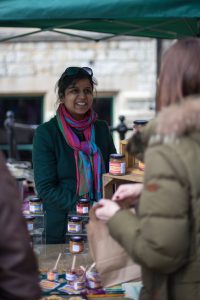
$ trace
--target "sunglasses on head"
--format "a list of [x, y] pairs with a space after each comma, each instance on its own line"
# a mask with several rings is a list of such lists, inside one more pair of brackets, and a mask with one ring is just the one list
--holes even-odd
[[76, 75], [80, 72], [86, 73], [88, 75], [92, 77], [93, 76], [93, 72], [91, 68], [87, 67], [68, 67], [64, 72], [64, 74], [68, 76], [72, 76]]

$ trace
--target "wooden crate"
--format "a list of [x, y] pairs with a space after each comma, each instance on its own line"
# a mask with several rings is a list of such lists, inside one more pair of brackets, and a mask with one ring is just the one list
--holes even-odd
[[134, 168], [135, 164], [135, 157], [131, 155], [126, 151], [126, 147], [128, 142], [128, 140], [121, 140], [120, 143], [120, 154], [126, 155], [125, 156], [126, 167], [127, 173], [130, 169]]
[[112, 175], [108, 173], [104, 174], [103, 175], [103, 198], [111, 199], [113, 194], [117, 188], [120, 184], [129, 183], [142, 183], [143, 181], [144, 172], [138, 169], [135, 169], [133, 168], [130, 173], [125, 174], [127, 175], [118, 176]]

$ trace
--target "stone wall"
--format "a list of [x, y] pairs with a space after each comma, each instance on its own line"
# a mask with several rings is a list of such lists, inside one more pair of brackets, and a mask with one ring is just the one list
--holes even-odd
[[66, 67], [71, 66], [91, 66], [98, 81], [97, 92], [98, 96], [109, 96], [113, 97], [113, 126], [117, 125], [119, 115], [126, 115], [127, 125], [131, 126], [134, 119], [141, 118], [152, 118], [155, 112], [149, 109], [150, 104], [154, 102], [155, 95], [156, 71], [156, 41], [153, 39], [133, 39], [123, 40], [110, 40], [102, 42], [91, 42], [85, 41], [79, 42], [75, 41], [61, 42], [9, 42], [0, 44], [0, 96], [5, 95], [27, 94], [28, 95], [44, 95], [44, 120], [48, 120], [55, 112], [56, 104], [55, 84], [59, 77]]

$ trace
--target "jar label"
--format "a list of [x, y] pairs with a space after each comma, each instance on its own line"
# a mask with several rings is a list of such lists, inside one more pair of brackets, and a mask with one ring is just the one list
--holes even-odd
[[84, 214], [88, 213], [89, 209], [88, 211], [88, 207], [84, 207], [82, 208], [83, 214]]
[[76, 253], [80, 252], [81, 249], [79, 245], [73, 245], [72, 248], [72, 252], [76, 252]]
[[66, 280], [70, 281], [74, 281], [77, 277], [77, 275], [72, 273], [66, 273]]
[[57, 272], [53, 272], [49, 271], [47, 274], [47, 279], [51, 281], [57, 281], [58, 279], [58, 273]]
[[85, 282], [83, 281], [75, 281], [74, 284], [74, 289], [76, 290], [80, 290], [84, 288], [85, 286]]
[[109, 165], [109, 173], [110, 173], [114, 175], [124, 175], [126, 172], [126, 163], [124, 162], [110, 162]]
[[98, 271], [89, 271], [91, 272], [86, 272], [86, 278], [89, 280], [96, 282], [98, 281], [99, 282], [100, 281], [100, 277], [99, 273], [96, 272]]
[[34, 204], [30, 203], [29, 206], [29, 208], [30, 212], [35, 213], [41, 213], [43, 208], [42, 203]]
[[101, 286], [101, 285], [100, 281], [94, 282], [96, 281], [88, 280], [88, 284], [89, 288], [94, 289], [102, 287]]
[[27, 223], [27, 227], [28, 231], [32, 231], [34, 227], [33, 228], [33, 223]]
[[84, 207], [77, 204], [77, 205], [76, 209], [78, 214], [87, 214], [89, 212], [89, 208], [86, 206]]
[[81, 230], [81, 225], [79, 224], [68, 223], [68, 232], [74, 233], [75, 232], [80, 232]]

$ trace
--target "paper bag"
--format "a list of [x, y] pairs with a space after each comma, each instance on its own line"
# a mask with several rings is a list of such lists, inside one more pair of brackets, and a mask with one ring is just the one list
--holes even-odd
[[104, 287], [107, 287], [126, 282], [134, 280], [140, 280], [141, 276], [141, 270], [139, 265], [137, 265], [119, 244], [119, 243], [112, 238], [109, 233], [107, 226], [102, 222], [97, 219], [94, 212], [94, 207], [90, 211], [90, 220], [86, 227], [87, 231], [90, 253], [93, 259], [96, 264], [96, 268], [101, 278], [102, 283]]

